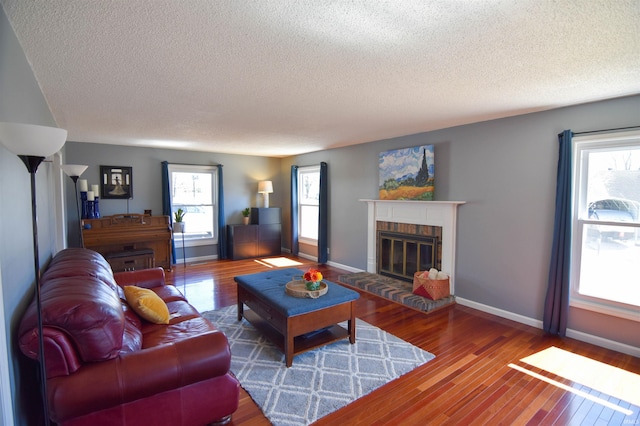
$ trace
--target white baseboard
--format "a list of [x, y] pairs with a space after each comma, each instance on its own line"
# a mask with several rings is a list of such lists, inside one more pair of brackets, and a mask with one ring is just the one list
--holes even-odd
[[189, 257], [183, 260], [183, 258], [176, 259], [176, 265], [185, 263], [189, 264], [190, 262], [191, 264], [204, 262], [212, 260], [216, 260], [219, 258], [218, 255], [208, 255], [210, 256]]
[[335, 262], [330, 261], [326, 263], [333, 267], [355, 273], [358, 272], [364, 272], [364, 270], [356, 268], [346, 265]]
[[514, 313], [490, 306], [486, 305], [456, 296], [455, 300], [458, 304], [469, 307], [504, 318], [520, 323], [528, 325], [539, 329], [543, 329], [543, 321], [538, 320]]
[[305, 259], [317, 262], [317, 256], [314, 256], [303, 253], [298, 253], [298, 255], [297, 256]]
[[597, 336], [582, 332], [571, 329], [567, 329], [566, 335], [571, 338], [616, 351], [640, 358], [640, 348], [614, 341]]
[[[597, 336], [567, 328], [566, 336], [568, 337], [608, 349], [616, 351], [640, 358], [640, 348]], [[543, 329], [543, 322], [539, 320], [510, 312], [487, 305], [479, 303], [462, 298], [456, 296], [456, 303], [491, 314], [540, 329]]]
[[[346, 265], [330, 261], [329, 262], [328, 260], [327, 265], [341, 269], [351, 272], [363, 272], [363, 270]], [[317, 256], [312, 256], [307, 254], [301, 253], [299, 253], [298, 256], [306, 259], [309, 260], [317, 262]]]

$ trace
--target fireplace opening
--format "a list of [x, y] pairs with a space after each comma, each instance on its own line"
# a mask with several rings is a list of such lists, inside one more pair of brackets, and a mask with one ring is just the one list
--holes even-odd
[[440, 264], [438, 257], [438, 247], [439, 239], [437, 237], [378, 231], [378, 274], [387, 276], [410, 282], [413, 282], [413, 276], [416, 271], [423, 271], [432, 268], [440, 269]]

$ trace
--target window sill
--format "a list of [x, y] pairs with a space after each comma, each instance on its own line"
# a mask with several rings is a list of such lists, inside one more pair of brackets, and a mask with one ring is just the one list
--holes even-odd
[[621, 318], [633, 321], [640, 322], [640, 308], [607, 301], [600, 299], [591, 298], [581, 295], [576, 296], [572, 296], [569, 303], [570, 307], [572, 307], [595, 312], [602, 314]]
[[[190, 240], [185, 238], [184, 243], [184, 247], [191, 247], [202, 246], [217, 245], [218, 243], [218, 238], [210, 238], [194, 239]], [[174, 243], [176, 248], [183, 248], [183, 242], [181, 236], [178, 234], [174, 236]]]
[[299, 243], [300, 243], [313, 246], [317, 246], [318, 244], [318, 240], [303, 238], [299, 238]]

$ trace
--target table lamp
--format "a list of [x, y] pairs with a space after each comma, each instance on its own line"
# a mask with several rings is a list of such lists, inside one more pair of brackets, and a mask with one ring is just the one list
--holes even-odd
[[269, 194], [273, 192], [273, 186], [272, 181], [267, 180], [269, 181], [260, 181], [258, 185], [258, 193], [262, 193], [264, 197], [264, 207], [267, 208], [269, 207]]

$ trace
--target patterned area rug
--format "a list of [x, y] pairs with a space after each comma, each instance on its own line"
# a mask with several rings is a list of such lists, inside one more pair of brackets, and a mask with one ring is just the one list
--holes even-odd
[[232, 354], [231, 369], [243, 387], [251, 396], [269, 420], [275, 425], [307, 425], [365, 395], [396, 378], [433, 359], [433, 355], [359, 319], [356, 326], [356, 343], [352, 345], [346, 339], [294, 357], [292, 367], [286, 368], [283, 353], [266, 339], [247, 320], [237, 321], [237, 306], [232, 306], [215, 311], [204, 312], [203, 315], [225, 333], [230, 343]]
[[358, 272], [338, 276], [338, 281], [369, 292], [382, 297], [425, 312], [428, 312], [450, 304], [455, 303], [455, 297], [451, 295], [438, 300], [431, 300], [424, 297], [413, 294], [413, 287], [412, 283], [407, 282], [376, 274], [367, 272]]

